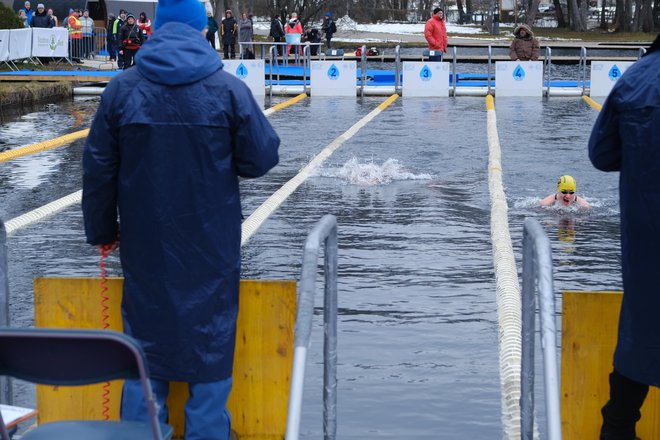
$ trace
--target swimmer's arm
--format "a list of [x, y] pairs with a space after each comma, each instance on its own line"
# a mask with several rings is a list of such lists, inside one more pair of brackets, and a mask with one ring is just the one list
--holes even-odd
[[540, 200], [539, 203], [540, 206], [550, 206], [554, 205], [555, 201], [555, 194], [552, 194]]
[[590, 209], [592, 208], [591, 204], [581, 197], [577, 196], [576, 201], [576, 202], [580, 208], [586, 209]]

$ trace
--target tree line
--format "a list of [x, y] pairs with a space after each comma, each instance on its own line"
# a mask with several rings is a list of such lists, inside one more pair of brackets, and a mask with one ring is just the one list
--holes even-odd
[[[359, 23], [372, 23], [386, 21], [404, 22], [409, 21], [423, 21], [429, 18], [434, 7], [457, 6], [459, 23], [471, 23], [475, 14], [492, 16], [498, 13], [498, 0], [313, 0], [211, 0], [217, 18], [223, 18], [225, 10], [232, 9], [235, 16], [243, 12], [258, 16], [273, 16], [277, 14], [284, 19], [292, 12], [296, 11], [302, 23], [319, 22], [327, 11], [331, 12], [335, 18], [347, 15]], [[660, 0], [602, 0], [602, 7], [596, 11], [599, 18], [601, 28], [622, 32], [654, 32], [660, 30]], [[559, 27], [579, 31], [587, 31], [587, 19], [594, 14], [595, 0], [515, 0], [518, 14], [517, 22], [524, 22], [532, 26], [539, 13], [539, 4], [551, 2], [554, 6], [553, 13]]]

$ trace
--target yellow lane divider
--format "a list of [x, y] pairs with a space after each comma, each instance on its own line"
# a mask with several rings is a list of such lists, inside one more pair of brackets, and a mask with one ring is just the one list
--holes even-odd
[[[17, 230], [33, 224], [66, 208], [74, 204], [80, 204], [82, 197], [82, 190], [80, 190], [38, 208], [6, 222], [7, 234], [12, 234]], [[16, 157], [35, 153], [60, 146], [68, 144], [78, 139], [86, 137], [90, 129], [86, 129], [44, 142], [8, 151], [0, 154], [0, 163]], [[267, 116], [278, 110], [285, 108], [298, 102], [306, 97], [306, 94], [302, 94], [266, 110], [263, 112]]]
[[[13, 149], [0, 153], [0, 163], [8, 161], [12, 159], [45, 151], [70, 144], [80, 139], [86, 138], [89, 133], [89, 129], [85, 129], [49, 140], [22, 147]], [[268, 116], [277, 111], [292, 105], [304, 99], [307, 95], [303, 93], [282, 103], [276, 105], [264, 111], [264, 115]]]
[[245, 244], [263, 223], [313, 172], [317, 168], [336, 150], [345, 142], [355, 135], [359, 130], [372, 120], [399, 97], [399, 94], [394, 94], [382, 103], [375, 109], [361, 119], [341, 135], [334, 140], [328, 145], [303, 168], [299, 173], [287, 182], [273, 194], [248, 217], [242, 224], [242, 232], [241, 247]]
[[0, 163], [19, 157], [37, 153], [69, 144], [77, 140], [87, 137], [89, 133], [89, 129], [85, 129], [46, 141], [10, 150], [0, 153]]
[[590, 106], [598, 111], [599, 111], [602, 109], [602, 105], [598, 103], [588, 96], [584, 95], [582, 97]]
[[288, 107], [302, 100], [307, 97], [307, 93], [302, 93], [286, 101], [276, 105], [264, 111], [264, 114], [267, 116], [277, 111]]

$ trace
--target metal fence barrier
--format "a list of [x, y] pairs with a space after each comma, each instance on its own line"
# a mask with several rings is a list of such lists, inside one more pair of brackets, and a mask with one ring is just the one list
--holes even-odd
[[333, 215], [325, 215], [316, 225], [310, 233], [305, 244], [299, 289], [295, 331], [294, 355], [285, 440], [298, 440], [300, 427], [304, 377], [308, 350], [311, 342], [312, 320], [314, 313], [314, 301], [319, 249], [324, 242], [324, 272], [325, 278], [324, 301], [324, 387], [323, 391], [324, 407], [324, 440], [334, 440], [336, 435], [337, 341], [337, 221]]

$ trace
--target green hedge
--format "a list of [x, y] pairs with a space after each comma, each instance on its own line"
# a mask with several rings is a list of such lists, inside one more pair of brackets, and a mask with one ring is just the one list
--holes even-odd
[[10, 8], [1, 3], [0, 4], [0, 29], [19, 29], [24, 27], [22, 21], [18, 17], [17, 13]]

